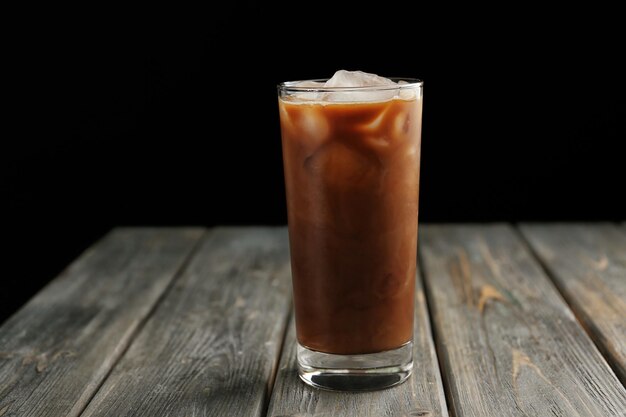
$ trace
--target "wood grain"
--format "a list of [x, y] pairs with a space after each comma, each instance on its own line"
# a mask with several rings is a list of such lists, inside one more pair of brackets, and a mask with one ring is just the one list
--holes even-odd
[[626, 412], [626, 391], [551, 282], [513, 229], [506, 225], [433, 225], [422, 228], [420, 251], [424, 269], [427, 292], [438, 350], [444, 370], [449, 405], [457, 417], [546, 416], [580, 417], [601, 416], [624, 416]]
[[543, 263], [557, 286], [615, 371], [622, 383], [626, 383], [626, 236], [615, 224], [526, 224], [519, 227], [521, 231]]
[[152, 316], [87, 408], [83, 416], [261, 416], [265, 411], [291, 304], [291, 289], [287, 234], [285, 228], [219, 228], [210, 233], [187, 268]]
[[420, 278], [418, 280], [416, 290], [416, 311], [414, 349], [414, 366], [413, 375], [403, 384], [386, 390], [363, 393], [350, 393], [330, 392], [312, 388], [304, 384], [297, 375], [295, 326], [292, 319], [290, 330], [287, 336], [269, 408], [268, 416], [277, 417], [324, 417], [339, 416], [378, 417], [382, 416], [405, 417], [429, 417], [448, 416], [442, 384], [431, 334], [424, 295]]
[[171, 283], [203, 233], [201, 229], [116, 229], [84, 254], [5, 323], [0, 329], [0, 416], [38, 417], [47, 416], [78, 416], [107, 374], [129, 344], [134, 334]]

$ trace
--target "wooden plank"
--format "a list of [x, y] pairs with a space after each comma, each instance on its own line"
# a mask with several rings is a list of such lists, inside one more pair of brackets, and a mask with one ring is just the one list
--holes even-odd
[[524, 224], [520, 229], [550, 274], [552, 279], [611, 365], [622, 382], [626, 384], [626, 234], [613, 224]]
[[386, 390], [362, 393], [346, 393], [325, 391], [312, 388], [301, 382], [297, 374], [295, 326], [292, 319], [290, 331], [287, 336], [269, 408], [268, 416], [277, 417], [294, 416], [313, 416], [320, 417], [343, 416], [373, 417], [386, 416], [425, 416], [429, 417], [448, 416], [443, 389], [429, 323], [421, 279], [418, 279], [416, 287], [416, 305], [414, 349], [414, 366], [413, 375], [403, 384]]
[[515, 231], [508, 225], [431, 225], [423, 228], [420, 249], [439, 356], [444, 370], [449, 405], [457, 417], [546, 416], [603, 416], [624, 416], [626, 412], [626, 391], [573, 314]]
[[[202, 229], [116, 229], [85, 253], [57, 278], [32, 299], [0, 328], [0, 416], [76, 416], [80, 414], [111, 368], [122, 354], [138, 329], [171, 283], [201, 237]], [[34, 245], [37, 237], [33, 236]]]
[[170, 293], [164, 299], [86, 410], [83, 416], [261, 416], [265, 411], [291, 304], [291, 285], [286, 228], [219, 228], [210, 234]]

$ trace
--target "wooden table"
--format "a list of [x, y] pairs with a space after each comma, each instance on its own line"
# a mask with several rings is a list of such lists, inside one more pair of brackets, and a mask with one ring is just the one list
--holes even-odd
[[409, 381], [392, 389], [367, 393], [336, 393], [307, 388], [296, 376], [288, 244], [285, 228], [122, 228], [114, 230], [86, 252], [0, 328], [0, 416], [369, 416], [626, 416], [626, 262], [626, 225], [609, 224], [431, 225], [421, 226], [415, 334], [415, 370]]

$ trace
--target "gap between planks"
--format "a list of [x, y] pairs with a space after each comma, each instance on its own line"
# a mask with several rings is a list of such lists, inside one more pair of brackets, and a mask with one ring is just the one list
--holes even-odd
[[286, 347], [288, 350], [288, 342], [290, 323], [294, 319], [293, 298], [287, 311], [286, 318], [281, 339], [281, 344], [278, 351], [276, 362], [272, 371], [268, 385], [268, 393], [264, 402], [262, 416], [269, 416], [271, 399], [275, 385], [281, 361], [284, 354], [286, 354]]

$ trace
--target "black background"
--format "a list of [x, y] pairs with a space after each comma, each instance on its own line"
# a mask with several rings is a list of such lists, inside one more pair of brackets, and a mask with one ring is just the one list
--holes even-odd
[[390, 3], [373, 10], [355, 5], [330, 12], [337, 5], [307, 4], [285, 8], [254, 2], [234, 2], [206, 10], [57, 10], [24, 19], [10, 35], [3, 65], [8, 69], [9, 104], [3, 136], [3, 161], [5, 240], [8, 244], [0, 296], [0, 322], [86, 248], [115, 225], [150, 225], [285, 224], [286, 218], [275, 84], [286, 80], [329, 77], [337, 68], [359, 69], [384, 75], [415, 77], [425, 80], [420, 215], [421, 222], [624, 220], [624, 141], [626, 137], [626, 107], [618, 13], [610, 10], [562, 9], [553, 11], [526, 3], [523, 8], [448, 7], [442, 11], [416, 3], [413, 8]]

